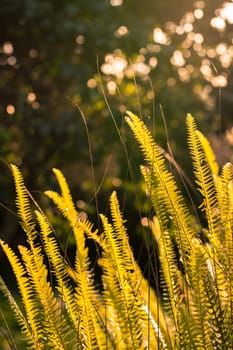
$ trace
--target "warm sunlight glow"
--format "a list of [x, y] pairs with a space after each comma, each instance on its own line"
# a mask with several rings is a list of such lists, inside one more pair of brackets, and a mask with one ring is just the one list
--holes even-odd
[[[223, 1], [220, 7], [216, 9], [212, 17], [208, 17], [205, 0], [197, 0], [193, 2], [193, 10], [185, 12], [178, 22], [172, 21], [165, 22], [163, 28], [155, 26], [152, 32], [152, 40], [138, 50], [138, 56], [135, 55], [132, 63], [129, 63], [122, 52], [118, 49], [113, 52], [106, 55], [105, 60], [101, 67], [101, 71], [106, 75], [121, 79], [125, 78], [132, 79], [137, 76], [144, 80], [150, 73], [154, 69], [160, 64], [160, 59], [169, 59], [173, 69], [177, 72], [176, 78], [172, 77], [166, 77], [167, 86], [174, 87], [179, 81], [186, 83], [199, 76], [207, 82], [211, 88], [216, 87], [225, 87], [228, 83], [227, 74], [223, 71], [231, 67], [233, 59], [233, 38], [232, 43], [228, 43], [225, 39], [225, 32], [227, 29], [227, 24], [233, 24], [233, 1]], [[209, 40], [205, 32], [201, 30], [202, 26], [200, 24], [205, 17], [211, 27], [217, 30], [216, 35], [222, 35], [222, 39], [216, 42], [216, 47], [207, 44]], [[120, 25], [113, 33], [117, 39], [129, 34], [129, 29], [124, 25]], [[108, 92], [113, 95], [116, 93], [116, 82], [111, 80], [107, 84]], [[123, 4], [123, 0], [110, 0], [111, 6], [119, 6]], [[96, 86], [96, 82], [93, 82], [91, 78], [87, 83], [88, 87], [92, 88]], [[217, 76], [214, 68], [210, 62], [222, 69]], [[193, 60], [199, 58], [198, 67], [193, 64]], [[210, 107], [212, 104], [209, 93], [207, 95]], [[214, 58], [217, 62], [211, 62]]]
[[223, 8], [220, 10], [220, 14], [222, 18], [223, 18], [231, 24], [233, 24], [233, 3], [227, 2], [223, 4]]

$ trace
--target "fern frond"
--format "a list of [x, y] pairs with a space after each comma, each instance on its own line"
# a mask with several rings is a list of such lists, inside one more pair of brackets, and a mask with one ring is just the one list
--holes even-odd
[[[166, 285], [164, 292], [165, 293], [164, 297], [165, 309], [168, 313], [170, 311], [169, 317], [172, 317], [175, 327], [178, 327], [177, 322], [177, 312], [184, 293], [182, 286], [183, 283], [181, 274], [178, 269], [177, 264], [174, 248], [170, 239], [170, 235], [167, 231], [163, 232], [163, 237], [159, 241], [159, 256]], [[165, 303], [169, 303], [168, 307]], [[165, 292], [167, 288], [167, 293]]]
[[205, 154], [206, 160], [211, 171], [211, 173], [215, 175], [216, 177], [219, 173], [219, 166], [217, 162], [216, 157], [210, 144], [207, 138], [198, 130], [196, 130], [196, 135], [198, 138], [202, 146], [202, 148]]
[[77, 245], [77, 249], [75, 265], [76, 269], [67, 268], [67, 272], [77, 284], [75, 290], [76, 300], [72, 301], [76, 303], [75, 307], [70, 305], [71, 301], [69, 297], [69, 291], [67, 295], [68, 302], [75, 314], [78, 310], [78, 317], [75, 323], [75, 325], [78, 335], [78, 337], [85, 348], [89, 349], [102, 348], [106, 340], [106, 334], [100, 325], [101, 321], [96, 310], [101, 306], [94, 305], [100, 303], [94, 290], [92, 276], [89, 270], [89, 266], [88, 251], [85, 247], [85, 240], [83, 224], [78, 220], [78, 213], [75, 208], [68, 186], [64, 177], [61, 172], [56, 169], [54, 171], [61, 188], [62, 195], [52, 191], [46, 191], [46, 195], [53, 200], [62, 213], [68, 220], [73, 230]]
[[24, 323], [25, 328], [23, 330], [27, 338], [28, 342], [33, 349], [44, 349], [45, 347], [44, 343], [42, 326], [40, 318], [37, 312], [37, 304], [35, 298], [35, 292], [34, 288], [30, 285], [30, 281], [28, 277], [25, 269], [19, 259], [16, 255], [8, 245], [8, 244], [0, 240], [0, 244], [3, 250], [9, 261], [15, 275], [26, 313], [27, 323], [27, 327]]
[[[177, 186], [174, 176], [168, 169], [166, 165], [165, 158], [162, 156], [160, 147], [155, 142], [151, 134], [142, 121], [131, 112], [127, 112], [126, 120], [133, 132], [139, 144], [145, 159], [149, 165], [148, 173], [145, 177], [146, 183], [148, 187], [148, 193], [152, 194], [151, 198], [155, 210], [158, 210], [158, 205], [163, 208], [159, 211], [163, 216], [160, 221], [163, 222], [167, 229], [171, 220], [174, 226], [173, 232], [177, 243], [182, 261], [185, 265], [188, 258], [188, 253], [191, 248], [191, 240], [195, 233], [193, 230], [192, 224], [190, 220], [191, 216], [184, 202], [184, 199]], [[154, 190], [154, 185], [157, 188]]]
[[20, 171], [15, 165], [11, 164], [11, 167], [14, 179], [16, 191], [16, 203], [21, 224], [29, 239], [30, 240], [34, 233], [34, 226], [30, 203], [26, 187], [24, 183], [24, 180], [22, 175]]
[[158, 346], [162, 349], [167, 349], [167, 343], [169, 343], [169, 336], [167, 330], [167, 324], [157, 299], [152, 291], [149, 292], [149, 296], [150, 300], [148, 300], [148, 292], [150, 288], [134, 259], [128, 240], [123, 218], [119, 208], [117, 197], [114, 191], [110, 198], [110, 206], [113, 223], [113, 225], [110, 224], [105, 216], [101, 215], [104, 231], [101, 237], [100, 244], [102, 248], [102, 254], [101, 265], [103, 269], [103, 277], [104, 293], [107, 306], [107, 314], [110, 324], [117, 325], [121, 331], [119, 335], [115, 332], [115, 336], [117, 348], [128, 349], [141, 349], [149, 342], [152, 347]]
[[[124, 269], [124, 273], [127, 273], [127, 278], [132, 287], [133, 288], [137, 287], [138, 283], [136, 276], [133, 272], [135, 271], [135, 263], [131, 249], [129, 245], [126, 229], [124, 225], [124, 221], [121, 213], [119, 204], [116, 192], [114, 191], [110, 197], [110, 205], [111, 213], [113, 224], [113, 238], [116, 245], [116, 254], [117, 254], [116, 258], [118, 262], [119, 266], [120, 266]], [[125, 277], [118, 275], [122, 278], [126, 278]]]
[[217, 201], [215, 186], [212, 173], [208, 163], [206, 153], [206, 149], [203, 149], [203, 144], [200, 140], [200, 135], [193, 117], [189, 113], [186, 120], [188, 133], [188, 144], [190, 149], [190, 153], [193, 161], [194, 174], [196, 178], [196, 182], [199, 190], [203, 197], [202, 209], [205, 211], [208, 224], [209, 234], [209, 238], [217, 239], [218, 225], [218, 216], [216, 215]]
[[36, 215], [40, 226], [41, 232], [41, 236], [43, 240], [45, 251], [51, 264], [52, 271], [55, 276], [57, 284], [56, 287], [59, 293], [61, 299], [66, 307], [69, 317], [73, 325], [77, 333], [79, 329], [79, 322], [80, 317], [77, 305], [74, 299], [75, 290], [72, 286], [69, 276], [69, 265], [65, 261], [61, 254], [60, 249], [46, 218], [44, 215], [37, 211], [36, 210]]
[[221, 176], [215, 177], [216, 190], [217, 192], [218, 206], [221, 218], [221, 222], [220, 239], [225, 251], [225, 253], [231, 262], [228, 267], [232, 266], [233, 260], [233, 218], [232, 191], [232, 186], [231, 186], [233, 179], [232, 163], [228, 163], [223, 166]]
[[69, 187], [64, 176], [61, 171], [57, 169], [53, 169], [54, 174], [55, 174], [61, 189], [61, 195], [54, 191], [46, 191], [45, 193], [49, 198], [53, 200], [54, 203], [68, 221], [73, 231], [76, 241], [79, 244], [83, 246], [84, 242], [84, 235], [80, 225], [79, 214], [75, 207], [72, 197], [70, 193]]
[[[120, 236], [124, 234], [124, 231], [116, 233], [114, 229], [105, 216], [100, 214], [104, 230], [103, 243], [102, 245], [103, 249], [101, 261], [101, 266], [103, 269], [103, 277], [104, 293], [107, 306], [107, 315], [113, 323], [119, 327], [120, 331], [116, 332], [115, 333], [117, 348], [128, 349], [140, 349], [142, 341], [142, 327], [139, 315], [137, 290], [130, 285], [130, 274], [135, 271], [135, 267], [131, 263], [130, 270], [128, 264], [124, 265], [124, 259], [123, 261], [124, 252], [120, 249], [122, 248]], [[120, 218], [114, 220], [118, 220], [120, 225]]]
[[[88, 257], [86, 254], [79, 254], [79, 256], [76, 260], [75, 266], [75, 270], [72, 271], [73, 277], [76, 282], [76, 291], [75, 296], [79, 312], [79, 324], [78, 335], [80, 338], [82, 345], [85, 349], [106, 349], [106, 342], [109, 342], [109, 336], [107, 330], [104, 325], [103, 315], [102, 312], [104, 309], [101, 298], [97, 293], [94, 283], [93, 275], [90, 269], [90, 265]], [[111, 349], [110, 342], [109, 345], [109, 349]], [[88, 252], [86, 248], [86, 253]]]
[[[48, 280], [48, 271], [46, 267], [43, 262], [43, 258], [39, 251], [37, 256], [33, 255], [26, 247], [20, 246], [19, 248], [22, 258], [27, 269], [31, 287], [33, 286], [35, 290], [37, 299], [37, 315], [41, 314], [41, 325], [44, 333], [44, 337], [46, 340], [46, 346], [52, 349], [62, 350], [67, 349], [67, 340], [69, 335], [69, 331], [65, 323], [65, 319], [60, 304], [55, 296], [49, 281]], [[73, 348], [69, 343], [69, 349]]]
[[69, 188], [69, 187], [65, 178], [61, 171], [53, 167], [53, 171], [56, 177], [60, 187], [61, 191], [61, 195], [57, 194], [56, 192], [50, 191], [46, 191], [45, 193], [48, 197], [52, 199], [56, 205], [61, 211], [64, 216], [71, 222], [73, 227], [76, 224], [78, 216]]
[[192, 255], [190, 259], [189, 274], [189, 279], [191, 291], [190, 294], [190, 322], [192, 322], [190, 326], [191, 328], [191, 335], [194, 341], [195, 346], [200, 348], [207, 349], [212, 349], [212, 345], [211, 338], [212, 329], [210, 329], [210, 317], [209, 312], [211, 312], [211, 306], [209, 303], [209, 298], [207, 294], [211, 293], [210, 288], [213, 281], [211, 276], [212, 272], [206, 251], [202, 244], [198, 239], [193, 239], [193, 246]]
[[[104, 297], [107, 307], [106, 312], [108, 323], [113, 332], [117, 349], [140, 349], [146, 347], [148, 343], [152, 348], [169, 349], [170, 339], [170, 332], [168, 319], [164, 315], [156, 296], [142, 274], [140, 269], [135, 261], [129, 245], [123, 218], [119, 209], [119, 204], [114, 191], [110, 199], [110, 205], [113, 222], [112, 226], [105, 216], [101, 215], [104, 231], [99, 240], [99, 243], [102, 249], [102, 257], [100, 263], [103, 269], [103, 275]], [[115, 328], [119, 328], [119, 332], [116, 332]]]
[[22, 311], [19, 306], [14, 297], [8, 288], [1, 276], [0, 277], [0, 290], [1, 292], [5, 297], [7, 299], [10, 306], [16, 318], [16, 319], [22, 330], [25, 334], [25, 336], [27, 339], [31, 339], [32, 337], [30, 326], [27, 321]]

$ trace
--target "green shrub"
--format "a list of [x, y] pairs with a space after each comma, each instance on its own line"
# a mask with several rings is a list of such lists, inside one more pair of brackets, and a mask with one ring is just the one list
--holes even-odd
[[[116, 192], [111, 193], [110, 202], [111, 219], [100, 213], [102, 230], [95, 229], [92, 223], [80, 216], [71, 197], [70, 190], [62, 173], [58, 169], [53, 170], [61, 190], [60, 194], [54, 191], [46, 191], [46, 195], [51, 199], [71, 226], [76, 242], [76, 254], [74, 266], [70, 264], [61, 250], [48, 220], [38, 205], [34, 212], [30, 195], [25, 186], [22, 174], [16, 166], [11, 166], [15, 182], [17, 196], [16, 200], [20, 222], [27, 236], [28, 246], [18, 246], [18, 253], [14, 252], [4, 241], [0, 241], [1, 246], [9, 261], [15, 275], [23, 306], [18, 304], [2, 279], [0, 280], [1, 290], [7, 299], [21, 328], [29, 349], [126, 349], [232, 349], [233, 301], [233, 173], [231, 163], [226, 163], [220, 171], [213, 152], [207, 140], [197, 128], [194, 120], [191, 115], [187, 116], [188, 143], [196, 181], [196, 186], [202, 197], [200, 208], [205, 219], [204, 228], [200, 223], [192, 207], [186, 204], [185, 197], [179, 189], [160, 146], [156, 144], [142, 120], [128, 111], [126, 120], [140, 146], [146, 164], [140, 168], [145, 181], [146, 193], [154, 208], [155, 216], [149, 223], [158, 251], [161, 269], [160, 273], [162, 298], [157, 296], [144, 277], [134, 257], [128, 242], [125, 223], [120, 210]], [[94, 276], [90, 263], [86, 240], [93, 239], [98, 248], [98, 263], [102, 270], [102, 289], [96, 287]]]

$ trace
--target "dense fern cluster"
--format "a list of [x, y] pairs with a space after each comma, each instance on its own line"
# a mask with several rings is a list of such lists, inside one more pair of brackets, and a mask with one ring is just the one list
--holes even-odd
[[[121, 350], [140, 349], [188, 349], [233, 349], [233, 291], [233, 176], [232, 165], [228, 162], [220, 171], [213, 152], [207, 140], [197, 128], [194, 120], [191, 115], [187, 115], [188, 143], [192, 159], [197, 188], [202, 197], [201, 209], [206, 219], [206, 226], [202, 227], [187, 205], [174, 177], [167, 165], [164, 156], [141, 119], [128, 111], [126, 120], [142, 150], [146, 164], [141, 169], [145, 182], [147, 194], [153, 205], [156, 215], [150, 223], [151, 231], [157, 243], [161, 268], [161, 286], [163, 298], [161, 301], [148, 284], [135, 260], [128, 241], [124, 220], [120, 210], [116, 192], [111, 193], [110, 202], [111, 219], [101, 213], [102, 231], [95, 229], [90, 221], [81, 218], [74, 204], [65, 178], [59, 170], [53, 169], [62, 193], [47, 190], [46, 195], [51, 199], [69, 223], [76, 241], [76, 254], [74, 267], [70, 265], [62, 254], [52, 228], [44, 214], [39, 208], [33, 213], [30, 197], [24, 183], [22, 175], [16, 166], [11, 165], [16, 187], [18, 215], [27, 237], [28, 247], [19, 246], [17, 254], [1, 239], [0, 244], [8, 259], [16, 277], [23, 307], [18, 305], [1, 277], [0, 282], [0, 289], [7, 299], [20, 325], [29, 349], [89, 349], [117, 349]], [[98, 262], [102, 269], [102, 291], [96, 288], [90, 264], [86, 239], [93, 239], [100, 248], [101, 253]], [[47, 267], [48, 260], [51, 272]], [[199, 237], [205, 237], [204, 241]]]

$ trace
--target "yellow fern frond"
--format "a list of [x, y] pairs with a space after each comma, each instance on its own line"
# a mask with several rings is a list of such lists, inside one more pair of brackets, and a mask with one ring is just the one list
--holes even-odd
[[23, 177], [20, 171], [15, 165], [11, 164], [11, 167], [14, 179], [16, 191], [16, 203], [18, 211], [18, 213], [22, 226], [29, 238], [33, 235], [34, 231], [34, 227], [32, 214], [31, 210], [30, 203], [26, 187], [25, 186]]
[[[36, 295], [37, 301], [35, 300], [37, 307], [37, 316], [40, 317], [41, 327], [44, 333], [44, 338], [47, 338], [46, 344], [54, 349], [61, 350], [66, 350], [66, 341], [69, 335], [70, 329], [67, 328], [64, 321], [65, 321], [60, 304], [55, 296], [49, 281], [48, 280], [48, 271], [46, 267], [43, 262], [43, 257], [39, 251], [37, 256], [33, 255], [26, 247], [20, 246], [19, 250], [28, 273], [31, 288], [34, 287]], [[69, 343], [69, 348], [72, 348]]]
[[1, 292], [5, 297], [8, 301], [9, 305], [10, 305], [11, 309], [15, 315], [16, 319], [18, 322], [21, 328], [23, 333], [26, 335], [27, 339], [31, 339], [32, 341], [33, 336], [29, 325], [28, 322], [19, 306], [14, 297], [6, 285], [4, 281], [0, 275], [0, 290]]
[[210, 321], [211, 315], [208, 313], [211, 312], [212, 306], [209, 302], [209, 296], [212, 292], [211, 286], [212, 282], [212, 276], [213, 270], [211, 266], [211, 263], [206, 252], [205, 248], [200, 240], [194, 238], [193, 242], [193, 246], [192, 255], [190, 259], [189, 272], [188, 270], [190, 286], [191, 284], [190, 293], [189, 306], [190, 318], [189, 322], [192, 322], [191, 327], [192, 332], [192, 336], [195, 342], [200, 348], [207, 349], [211, 348], [211, 336], [212, 330], [210, 327]]
[[74, 299], [74, 295], [75, 291], [71, 284], [68, 272], [69, 266], [65, 261], [61, 254], [61, 252], [57, 242], [54, 236], [46, 218], [44, 215], [37, 211], [36, 210], [36, 214], [41, 231], [41, 235], [44, 245], [46, 253], [51, 264], [52, 271], [55, 275], [57, 284], [56, 287], [59, 293], [61, 300], [63, 300], [67, 308], [68, 314], [77, 332], [78, 332], [79, 328], [80, 317], [77, 305]]
[[53, 169], [61, 189], [61, 195], [54, 191], [46, 191], [45, 193], [49, 198], [53, 200], [54, 203], [68, 221], [70, 225], [73, 230], [77, 245], [78, 249], [85, 245], [84, 238], [84, 233], [79, 224], [79, 214], [75, 207], [72, 197], [70, 193], [69, 187], [64, 176], [61, 171], [57, 169]]
[[232, 196], [231, 191], [232, 193], [231, 183], [232, 185], [233, 178], [232, 163], [228, 163], [223, 166], [221, 176], [217, 176], [214, 178], [216, 187], [218, 203], [218, 208], [221, 218], [221, 226], [219, 231], [219, 235], [220, 239], [225, 251], [224, 254], [229, 258], [231, 262], [228, 267], [231, 268], [233, 261], [233, 215]]
[[94, 280], [93, 275], [90, 269], [90, 265], [89, 260], [87, 255], [88, 251], [86, 249], [86, 254], [81, 254], [77, 257], [75, 265], [75, 270], [72, 271], [73, 276], [76, 283], [76, 290], [75, 297], [77, 304], [79, 312], [79, 325], [78, 336], [81, 338], [82, 346], [88, 349], [104, 349], [109, 338], [107, 330], [104, 325], [104, 321], [102, 312], [104, 309], [101, 298], [97, 293], [95, 289]]
[[77, 217], [77, 213], [70, 191], [69, 187], [65, 178], [61, 171], [55, 168], [54, 167], [53, 171], [56, 177], [60, 187], [61, 191], [61, 195], [60, 199], [64, 202], [59, 204], [61, 205], [59, 206], [63, 213], [70, 221], [73, 225], [76, 223]]
[[43, 336], [43, 331], [41, 321], [37, 313], [37, 304], [35, 298], [35, 292], [34, 288], [30, 284], [30, 282], [25, 269], [19, 259], [16, 255], [8, 245], [8, 244], [0, 240], [0, 244], [9, 261], [15, 275], [19, 289], [21, 295], [24, 308], [25, 308], [28, 327], [25, 329], [27, 337], [29, 343], [33, 349], [45, 349], [45, 346]]
[[196, 135], [199, 139], [206, 157], [206, 160], [208, 164], [212, 174], [216, 175], [216, 177], [219, 173], [219, 166], [217, 162], [216, 157], [212, 148], [207, 138], [198, 130], [196, 130]]

